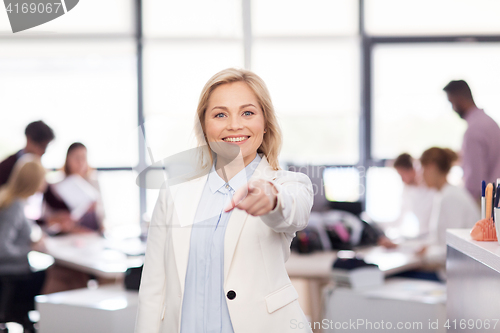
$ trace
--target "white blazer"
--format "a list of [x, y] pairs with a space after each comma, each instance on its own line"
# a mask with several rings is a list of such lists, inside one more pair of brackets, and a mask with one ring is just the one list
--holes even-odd
[[[290, 280], [285, 268], [285, 263], [290, 254], [290, 243], [296, 232], [306, 227], [313, 202], [313, 191], [310, 179], [305, 174], [272, 169], [265, 156], [261, 155], [262, 159], [255, 171], [251, 179], [264, 179], [273, 183], [278, 191], [277, 207], [271, 212], [262, 216], [254, 217], [239, 209], [234, 209], [228, 223], [224, 241], [224, 291], [233, 328], [235, 333], [295, 332], [312, 332], [305, 316], [298, 302], [298, 295]], [[166, 186], [161, 190], [154, 211], [149, 229], [145, 261], [139, 293], [139, 306], [135, 333], [179, 333], [186, 271], [190, 246], [190, 233], [198, 204], [207, 179], [207, 174], [198, 178], [176, 185]]]

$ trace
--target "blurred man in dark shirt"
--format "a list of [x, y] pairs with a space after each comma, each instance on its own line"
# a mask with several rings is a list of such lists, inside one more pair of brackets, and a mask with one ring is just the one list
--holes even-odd
[[40, 157], [44, 154], [48, 145], [55, 137], [51, 128], [42, 121], [41, 120], [30, 123], [26, 128], [25, 133], [27, 141], [26, 145], [23, 149], [8, 157], [0, 163], [0, 186], [4, 185], [8, 180], [14, 166], [18, 159], [24, 154], [29, 153], [34, 154]]

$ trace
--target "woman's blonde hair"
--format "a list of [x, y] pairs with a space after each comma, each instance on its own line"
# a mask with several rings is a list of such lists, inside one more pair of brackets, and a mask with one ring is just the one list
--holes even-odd
[[46, 172], [38, 158], [30, 154], [25, 154], [16, 163], [7, 183], [4, 186], [0, 187], [0, 210], [6, 208], [16, 200], [19, 199], [25, 199], [36, 193], [40, 188], [44, 181], [45, 173]]
[[[265, 155], [272, 168], [276, 170], [280, 170], [278, 158], [282, 143], [282, 134], [275, 113], [269, 92], [263, 80], [253, 72], [243, 69], [229, 68], [219, 72], [210, 78], [204, 87], [201, 93], [197, 110], [197, 116], [195, 120], [195, 132], [199, 147], [207, 145], [207, 149], [203, 152], [209, 156], [211, 166], [214, 158], [205, 134], [205, 115], [212, 92], [221, 85], [236, 82], [245, 82], [254, 93], [258, 101], [263, 112], [266, 132], [265, 132], [262, 143], [257, 152]], [[209, 161], [204, 155], [201, 162], [204, 168]]]

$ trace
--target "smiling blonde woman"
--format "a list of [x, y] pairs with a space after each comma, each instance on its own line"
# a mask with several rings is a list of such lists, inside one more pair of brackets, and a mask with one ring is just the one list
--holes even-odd
[[187, 333], [222, 332], [226, 333], [263, 332], [311, 332], [306, 318], [298, 302], [298, 295], [291, 283], [284, 265], [290, 254], [290, 243], [296, 232], [306, 227], [313, 201], [313, 192], [310, 179], [304, 174], [281, 170], [278, 163], [281, 135], [268, 90], [260, 77], [250, 71], [237, 69], [226, 69], [213, 76], [202, 90], [197, 112], [197, 136], [200, 146], [207, 145], [201, 167], [210, 168], [209, 173], [176, 185], [165, 185], [160, 192], [150, 225], [146, 255], [139, 296], [139, 308], [136, 326], [136, 333]]

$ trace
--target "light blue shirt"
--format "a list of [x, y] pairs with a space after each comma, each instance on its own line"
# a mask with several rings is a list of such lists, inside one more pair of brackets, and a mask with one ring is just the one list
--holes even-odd
[[255, 158], [242, 170], [226, 183], [217, 173], [213, 165], [208, 177], [197, 210], [191, 233], [189, 256], [186, 276], [181, 318], [181, 333], [233, 333], [232, 325], [228, 310], [223, 287], [224, 279], [224, 237], [227, 225], [232, 211], [226, 213], [222, 210], [229, 202], [236, 190], [247, 183], [262, 159], [257, 153]]

